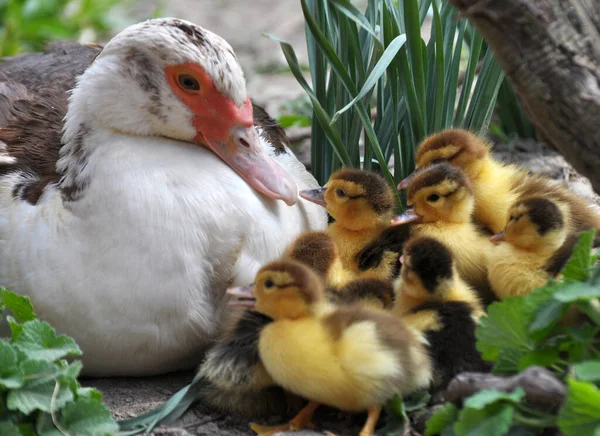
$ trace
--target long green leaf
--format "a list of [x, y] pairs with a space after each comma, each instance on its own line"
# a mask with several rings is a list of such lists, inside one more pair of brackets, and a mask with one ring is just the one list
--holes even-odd
[[357, 95], [345, 106], [334, 114], [331, 122], [335, 122], [339, 117], [342, 114], [352, 107], [360, 100], [364, 98], [366, 94], [370, 92], [390, 64], [406, 41], [406, 35], [398, 35], [387, 47], [382, 56], [365, 81], [365, 83]]

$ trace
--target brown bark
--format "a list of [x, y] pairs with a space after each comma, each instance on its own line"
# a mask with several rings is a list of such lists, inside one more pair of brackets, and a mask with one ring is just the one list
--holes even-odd
[[600, 0], [449, 0], [480, 32], [496, 55], [499, 62], [522, 101], [524, 107], [541, 136], [550, 146], [559, 152], [581, 173], [590, 179], [596, 192], [600, 193]]

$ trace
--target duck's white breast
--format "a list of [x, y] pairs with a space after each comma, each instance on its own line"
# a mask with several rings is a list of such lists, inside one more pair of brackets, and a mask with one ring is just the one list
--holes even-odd
[[[214, 154], [197, 146], [161, 139], [138, 140], [121, 137], [91, 154], [86, 168], [91, 178], [82, 198], [63, 209], [58, 190], [48, 189], [36, 206], [8, 198], [13, 179], [0, 180], [0, 254], [3, 260], [0, 270], [0, 284], [31, 297], [38, 314], [62, 332], [73, 336], [84, 350], [84, 370], [89, 374], [144, 374], [172, 370], [197, 363], [206, 344], [216, 332], [224, 310], [224, 291], [227, 286], [250, 283], [260, 265], [278, 256], [298, 233], [309, 228], [320, 229], [326, 225], [326, 215], [319, 207], [303, 200], [293, 207], [260, 196]], [[317, 184], [306, 173], [296, 178], [300, 190]]]

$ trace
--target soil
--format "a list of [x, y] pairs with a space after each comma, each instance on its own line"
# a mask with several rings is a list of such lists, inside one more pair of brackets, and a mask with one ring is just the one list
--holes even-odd
[[[304, 24], [299, 0], [256, 0], [247, 2], [236, 0], [172, 0], [164, 9], [163, 15], [177, 16], [194, 22], [210, 29], [228, 40], [233, 47], [245, 71], [250, 95], [274, 116], [280, 114], [284, 103], [304, 93], [288, 70], [278, 44], [262, 36], [263, 32], [272, 33], [293, 44], [302, 63], [306, 64]], [[107, 378], [82, 380], [85, 385], [97, 387], [103, 392], [105, 401], [117, 419], [130, 418], [159, 405], [191, 381], [194, 373], [184, 372], [149, 378]], [[569, 182], [576, 191], [600, 208], [600, 199], [593, 193], [589, 181], [576, 173], [562, 157], [536, 142], [522, 142], [496, 148], [497, 156], [511, 162], [525, 163], [534, 171], [544, 173]], [[220, 414], [199, 405], [191, 410], [180, 420], [170, 426], [157, 429], [151, 434], [158, 435], [216, 435], [233, 436], [253, 434], [245, 420]], [[326, 429], [339, 435], [358, 434], [365, 415], [350, 416], [325, 409], [317, 412], [314, 420], [319, 426], [319, 431], [293, 432], [295, 436], [323, 435]], [[292, 129], [289, 133], [295, 140], [294, 150], [300, 159], [308, 166], [310, 162], [309, 129]], [[144, 18], [152, 2], [139, 5], [136, 12], [140, 19]], [[278, 424], [286, 421], [286, 417], [273, 417], [263, 424]]]

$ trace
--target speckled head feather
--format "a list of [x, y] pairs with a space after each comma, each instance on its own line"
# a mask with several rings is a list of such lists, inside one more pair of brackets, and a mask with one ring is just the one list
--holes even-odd
[[366, 198], [375, 213], [380, 214], [388, 212], [394, 207], [394, 198], [392, 190], [383, 178], [379, 175], [373, 172], [349, 168], [344, 168], [331, 175], [330, 180], [342, 180], [354, 183], [359, 186], [365, 191], [360, 195]]
[[432, 238], [426, 237], [417, 237], [408, 241], [404, 249], [404, 256], [407, 262], [409, 262], [410, 268], [420, 279], [425, 289], [431, 293], [435, 293], [438, 284], [442, 281], [451, 279], [453, 275], [453, 259], [450, 250], [442, 243]]
[[424, 188], [435, 186], [445, 181], [453, 183], [458, 187], [459, 186], [466, 188], [468, 192], [472, 194], [472, 188], [468, 179], [461, 170], [453, 166], [446, 164], [436, 164], [418, 172], [410, 182], [407, 193], [409, 199], [411, 199], [416, 193]]
[[322, 277], [325, 278], [329, 270], [332, 266], [335, 260], [339, 255], [337, 247], [331, 237], [325, 231], [310, 231], [302, 234], [291, 244], [286, 253], [289, 257], [310, 267]]

